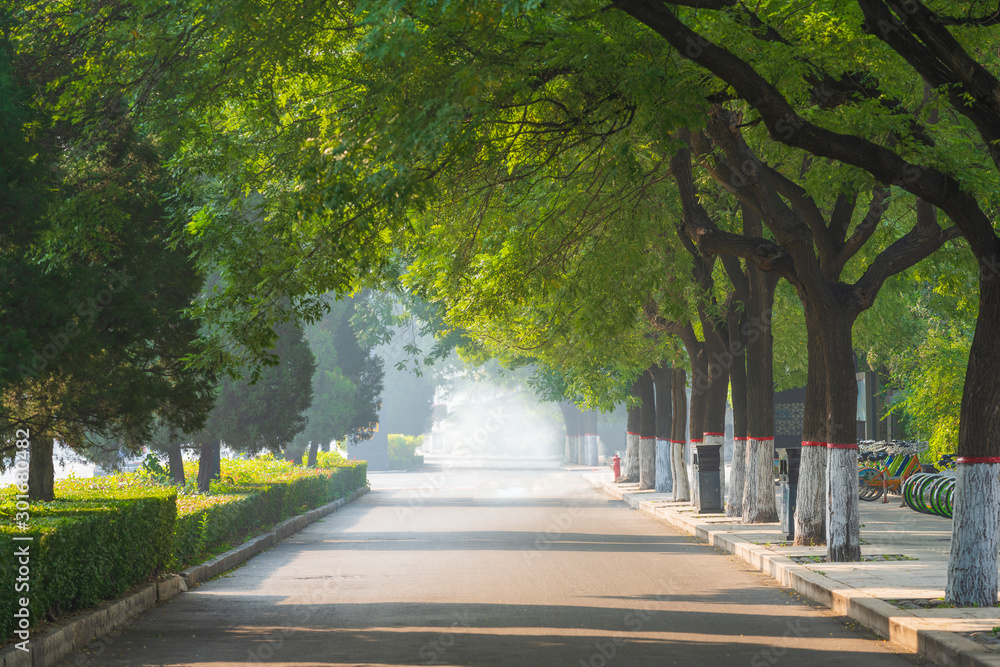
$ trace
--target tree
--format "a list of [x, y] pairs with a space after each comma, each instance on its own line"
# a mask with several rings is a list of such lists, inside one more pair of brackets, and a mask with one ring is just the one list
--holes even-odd
[[661, 363], [656, 365], [652, 368], [655, 391], [656, 439], [655, 450], [655, 490], [659, 493], [672, 493], [674, 485], [671, 446], [673, 412], [672, 403], [672, 367]]
[[264, 368], [257, 380], [226, 378], [220, 383], [215, 406], [203, 430], [191, 435], [201, 449], [198, 480], [199, 490], [206, 493], [209, 489], [211, 481], [220, 475], [220, 443], [224, 443], [233, 450], [253, 454], [265, 450], [278, 454], [306, 425], [305, 412], [312, 402], [312, 379], [316, 366], [315, 358], [299, 327], [292, 323], [277, 327], [277, 344], [273, 351], [279, 362]]
[[305, 428], [296, 436], [293, 451], [302, 452], [308, 446], [309, 456], [308, 465], [315, 465], [318, 448], [332, 440], [356, 442], [369, 439], [378, 421], [384, 374], [382, 359], [373, 355], [369, 347], [363, 347], [353, 327], [352, 320], [356, 312], [356, 301], [352, 299], [333, 304], [330, 313], [317, 323], [307, 328], [306, 335], [317, 361], [317, 368], [313, 378], [313, 401], [306, 415], [308, 421]]
[[[997, 589], [996, 558], [1000, 545], [1000, 485], [991, 466], [995, 466], [997, 422], [987, 410], [1000, 398], [1000, 347], [990, 333], [1000, 319], [1000, 280], [995, 280], [1000, 262], [1000, 244], [983, 204], [983, 168], [996, 169], [997, 107], [990, 96], [998, 84], [986, 65], [969, 54], [991, 21], [977, 17], [959, 18], [935, 12], [919, 2], [893, 7], [879, 0], [859, 0], [861, 34], [853, 27], [835, 36], [827, 32], [828, 52], [851, 56], [838, 64], [815, 58], [819, 53], [810, 46], [812, 70], [793, 78], [793, 86], [783, 90], [763, 77], [748, 58], [721, 47], [689, 27], [664, 4], [635, 0], [617, 5], [659, 34], [679, 52], [733, 87], [736, 95], [750, 103], [774, 140], [863, 169], [883, 183], [895, 184], [945, 212], [963, 234], [979, 264], [980, 307], [964, 388], [958, 450], [962, 459], [956, 491], [956, 510], [946, 598], [953, 603], [995, 606]], [[822, 108], [837, 111], [849, 104], [871, 101], [867, 107], [894, 125], [891, 136], [908, 138], [888, 145], [867, 134], [870, 128], [848, 122], [841, 131], [829, 129], [800, 113], [805, 97], [791, 88], [804, 82], [811, 87]], [[913, 109], [914, 90], [899, 90], [899, 82], [921, 79], [938, 92], [934, 104], [945, 106], [957, 121], [948, 128], [930, 127]], [[779, 30], [746, 11], [739, 16], [759, 27], [756, 33], [764, 42], [784, 39]], [[927, 153], [949, 154], [959, 160], [930, 163]], [[873, 47], [881, 57], [854, 62], [858, 55], [867, 56]], [[832, 414], [831, 429], [837, 431], [844, 415]], [[895, 86], [891, 96], [884, 99], [879, 86]], [[898, 73], [901, 67], [918, 76], [877, 76]], [[886, 48], [879, 49], [865, 33], [882, 42]], [[885, 101], [889, 114], [874, 110]], [[951, 25], [972, 28], [964, 33]], [[855, 4], [844, 2], [844, 12]]]
[[655, 488], [656, 471], [656, 409], [653, 379], [653, 368], [641, 373], [637, 381], [640, 401], [639, 438], [638, 448], [639, 476], [639, 490], [649, 490]]
[[66, 81], [79, 81], [82, 75], [64, 42], [40, 45], [24, 37], [30, 13], [2, 11], [0, 18], [5, 30], [0, 52], [0, 96], [4, 101], [2, 172], [7, 194], [0, 205], [4, 226], [0, 251], [3, 276], [1, 326], [6, 339], [0, 363], [3, 398], [0, 422], [5, 455], [18, 427], [31, 431], [29, 497], [51, 501], [53, 493], [53, 439], [83, 451], [93, 442], [109, 442], [134, 452], [149, 433], [157, 410], [174, 423], [191, 429], [204, 420], [214, 376], [209, 364], [191, 368], [185, 361], [205, 347], [197, 341], [200, 322], [184, 312], [203, 282], [189, 259], [190, 247], [174, 237], [179, 222], [171, 195], [178, 186], [165, 167], [168, 154], [121, 112], [119, 96], [80, 100], [82, 111], [101, 121], [87, 130], [69, 119], [57, 103]]

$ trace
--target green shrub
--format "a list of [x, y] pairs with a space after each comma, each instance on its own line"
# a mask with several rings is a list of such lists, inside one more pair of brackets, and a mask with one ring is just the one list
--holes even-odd
[[423, 456], [415, 454], [415, 449], [423, 444], [424, 439], [424, 435], [414, 436], [408, 436], [400, 434], [388, 434], [389, 452], [388, 451], [389, 460], [389, 469], [408, 469], [423, 464]]
[[[367, 462], [347, 461], [333, 453], [323, 453], [316, 467], [308, 470], [268, 456], [252, 460], [222, 460], [222, 479], [213, 483], [210, 494], [181, 493], [150, 474], [123, 474], [100, 478], [57, 480], [54, 502], [30, 504], [29, 532], [22, 532], [12, 525], [16, 506], [15, 487], [0, 488], [0, 581], [6, 582], [0, 593], [0, 643], [13, 638], [18, 597], [29, 597], [32, 627], [45, 617], [91, 606], [117, 596], [168, 567], [180, 569], [267, 530], [288, 517], [330, 502], [366, 485]], [[27, 593], [14, 591], [18, 563], [14, 551], [23, 544], [30, 544], [30, 589]], [[15, 535], [33, 536], [32, 542], [13, 541]], [[190, 480], [196, 478], [196, 463], [185, 472]]]
[[305, 469], [286, 461], [267, 456], [249, 460], [222, 460], [221, 480], [212, 483], [210, 495], [179, 495], [177, 526], [174, 538], [174, 559], [172, 566], [180, 569], [263, 532], [283, 520], [341, 497], [366, 484], [366, 462], [347, 461], [329, 455], [319, 458], [317, 468]]
[[[176, 517], [175, 491], [132, 475], [117, 475], [112, 477], [62, 480], [56, 483], [56, 501], [32, 503], [29, 509], [29, 531], [23, 532], [11, 525], [16, 500], [12, 486], [0, 491], [0, 580], [12, 583], [0, 589], [0, 642], [14, 637], [14, 613], [19, 597], [29, 598], [32, 625], [46, 617], [95, 605], [103, 600], [117, 597], [165, 568], [171, 557], [172, 536]], [[16, 549], [29, 544], [30, 562], [29, 591], [16, 592], [13, 585], [17, 574]], [[15, 535], [33, 536], [32, 542], [13, 541]]]

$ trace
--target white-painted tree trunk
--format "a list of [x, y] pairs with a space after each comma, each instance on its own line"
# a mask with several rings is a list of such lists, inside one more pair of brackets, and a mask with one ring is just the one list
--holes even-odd
[[692, 458], [692, 463], [690, 471], [690, 499], [691, 504], [696, 506], [699, 498], [699, 487], [700, 487], [697, 470], [695, 469], [693, 457], [697, 454], [697, 449], [699, 445], [703, 444], [703, 440], [699, 439], [689, 439], [689, 446]]
[[674, 440], [671, 444], [672, 475], [674, 480], [673, 497], [673, 501], [686, 501], [690, 500], [690, 491], [688, 473], [685, 461], [685, 453], [686, 443]]
[[859, 529], [859, 479], [857, 471], [857, 446], [828, 446], [827, 483], [827, 535], [828, 557], [831, 562], [848, 562], [861, 560]]
[[566, 463], [572, 463], [572, 436], [566, 435], [565, 446], [564, 459]]
[[774, 484], [774, 442], [772, 438], [761, 439], [751, 438], [747, 441], [745, 457], [742, 523], [766, 523], [778, 521]]
[[945, 600], [957, 606], [993, 607], [997, 605], [998, 578], [997, 573], [1000, 544], [1000, 463], [959, 463], [956, 467], [956, 480], [953, 511], [952, 544], [949, 560]]
[[[746, 438], [740, 437], [735, 437], [733, 443], [733, 451], [732, 464], [725, 509], [726, 516], [743, 518], [743, 501], [745, 481], [745, 467], [747, 444]], [[736, 461], [743, 461], [744, 465], [738, 466]]]
[[725, 438], [723, 433], [706, 433], [704, 436], [705, 445], [718, 445], [719, 457], [719, 478], [720, 506], [724, 511], [724, 506], [727, 495], [727, 487], [725, 475], [725, 461], [724, 456]]
[[639, 480], [639, 433], [628, 433], [626, 439], [626, 452], [622, 470], [622, 477], [631, 482], [636, 484]]
[[795, 546], [817, 546], [824, 543], [826, 536], [825, 524], [827, 511], [826, 504], [826, 476], [827, 454], [825, 446], [803, 443], [795, 514]]
[[656, 444], [655, 469], [656, 473], [655, 486], [655, 490], [660, 493], [670, 493], [673, 489], [673, 481], [671, 451], [671, 444], [669, 440], [657, 439]]
[[598, 466], [598, 436], [595, 434], [586, 434], [587, 450], [587, 465], [592, 466]]
[[639, 490], [650, 490], [655, 489], [656, 439], [651, 437], [640, 437], [639, 444]]

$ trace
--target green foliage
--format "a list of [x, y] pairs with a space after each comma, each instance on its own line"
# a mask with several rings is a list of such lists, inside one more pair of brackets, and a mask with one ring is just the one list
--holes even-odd
[[[0, 491], [0, 580], [14, 583], [17, 567], [14, 550], [26, 544], [30, 545], [30, 590], [18, 594], [11, 583], [0, 594], [0, 642], [13, 636], [13, 611], [18, 597], [29, 597], [32, 625], [45, 618], [87, 607], [121, 595], [131, 587], [162, 571], [170, 563], [173, 532], [177, 514], [175, 491], [137, 475], [117, 475], [112, 477], [61, 480], [56, 484], [58, 499], [47, 503], [31, 503], [29, 529], [25, 533], [10, 525], [15, 511], [15, 490], [10, 486]], [[10, 539], [19, 534], [33, 536], [33, 542], [18, 542]]]
[[304, 451], [308, 443], [327, 445], [331, 440], [357, 442], [369, 439], [377, 425], [383, 387], [383, 360], [373, 354], [371, 349], [354, 330], [353, 318], [358, 304], [367, 301], [361, 296], [331, 304], [331, 310], [322, 320], [307, 327], [305, 333], [318, 365], [313, 376], [313, 400], [305, 415], [308, 421], [304, 429], [296, 436], [293, 451]]
[[[177, 523], [174, 535], [172, 567], [179, 569], [201, 561], [212, 554], [222, 551], [270, 528], [286, 518], [336, 499], [366, 484], [367, 462], [348, 461], [324, 452], [316, 468], [306, 469], [281, 459], [265, 456], [250, 460], [223, 459], [221, 479], [212, 483], [210, 494], [180, 495], [177, 500]], [[186, 473], [187, 478], [197, 477], [196, 464], [192, 463]]]
[[935, 461], [943, 454], [956, 452], [958, 444], [959, 418], [962, 395], [971, 342], [971, 336], [969, 331], [952, 326], [932, 329], [918, 349], [913, 352], [907, 368], [905, 396], [902, 405], [913, 429], [929, 441], [929, 461]]
[[170, 473], [162, 464], [156, 455], [151, 452], [145, 457], [140, 468], [137, 473], [151, 478], [161, 483], [169, 482], [170, 477]]
[[276, 364], [265, 366], [257, 379], [226, 379], [221, 384], [215, 406], [207, 422], [204, 433], [197, 437], [201, 440], [222, 440], [233, 450], [254, 454], [263, 450], [278, 454], [306, 425], [305, 413], [312, 401], [312, 381], [316, 366], [315, 358], [299, 326], [289, 323], [278, 327], [277, 345], [274, 349]]
[[196, 428], [203, 422], [213, 381], [210, 370], [189, 368], [182, 359], [203, 349], [196, 341], [199, 323], [183, 313], [203, 283], [189, 257], [190, 248], [173, 238], [179, 222], [169, 202], [179, 185], [165, 169], [165, 149], [125, 117], [117, 95], [73, 98], [80, 105], [104, 104], [98, 128], [69, 124], [51, 97], [62, 81], [82, 81], [76, 59], [67, 52], [80, 45], [63, 41], [64, 34], [37, 41], [33, 38], [55, 26], [55, 22], [33, 23], [34, 12], [0, 10], [5, 29], [0, 45], [0, 96], [4, 101], [0, 159], [0, 177], [5, 194], [0, 209], [0, 285], [0, 332], [7, 341], [0, 351], [0, 453], [11, 451], [10, 429], [28, 424], [36, 437], [53, 437], [80, 450], [94, 440], [110, 439], [133, 451], [149, 433], [155, 411], [179, 427]]
[[411, 436], [400, 434], [388, 434], [389, 449], [388, 453], [390, 469], [399, 469], [406, 470], [423, 464], [423, 456], [415, 453], [415, 449], [423, 445], [424, 435]]

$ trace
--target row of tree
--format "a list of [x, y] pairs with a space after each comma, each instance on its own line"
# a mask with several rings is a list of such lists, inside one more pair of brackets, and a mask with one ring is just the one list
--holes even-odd
[[[137, 0], [27, 4], [6, 20], [15, 70], [31, 85], [26, 109], [48, 115], [18, 131], [50, 132], [53, 164], [78, 156], [89, 170], [113, 128], [127, 127], [162, 153], [172, 205], [184, 227], [168, 250], [187, 244], [199, 269], [225, 278], [190, 310], [221, 335], [199, 337], [195, 359], [259, 354], [274, 342], [273, 322], [289, 317], [318, 319], [322, 292], [400, 284], [441, 309], [440, 328], [463, 337], [466, 355], [539, 368], [536, 384], [550, 397], [608, 407], [634, 392], [656, 404], [656, 374], [685, 367], [693, 390], [688, 423], [691, 442], [720, 440], [729, 386], [743, 449], [729, 487], [733, 509], [752, 521], [773, 517], [769, 483], [774, 381], [805, 365], [807, 399], [796, 533], [800, 541], [827, 544], [831, 561], [860, 557], [855, 458], [855, 324], [868, 310], [882, 313], [857, 331], [876, 340], [873, 358], [904, 360], [908, 352], [894, 345], [885, 314], [936, 303], [934, 282], [944, 275], [952, 295], [978, 289], [978, 304], [964, 311], [976, 323], [964, 385], [957, 445], [960, 461], [947, 598], [958, 604], [996, 605], [1000, 541], [999, 344], [991, 334], [1000, 313], [1000, 244], [991, 222], [1000, 158], [992, 14], [960, 3], [934, 10], [916, 0], [895, 6], [880, 0], [833, 0], [822, 5], [757, 4], [753, 9], [733, 0], [636, 0], [458, 5], [419, 0], [395, 3], [196, 3], [178, 7]], [[775, 357], [774, 332], [779, 300], [797, 300], [806, 360]], [[637, 474], [645, 484], [661, 411], [648, 408], [638, 414]], [[115, 220], [109, 198], [87, 201], [98, 222]], [[945, 247], [947, 256], [926, 273], [912, 267]]]

